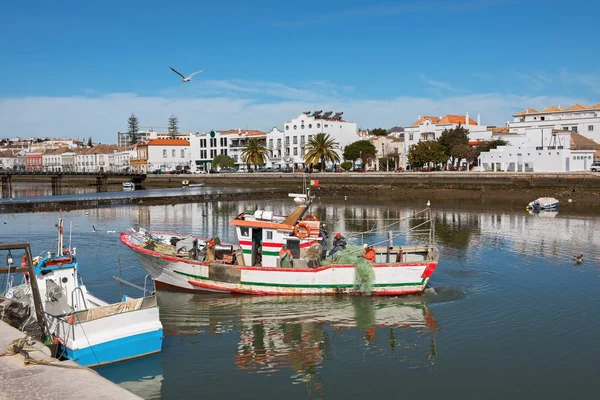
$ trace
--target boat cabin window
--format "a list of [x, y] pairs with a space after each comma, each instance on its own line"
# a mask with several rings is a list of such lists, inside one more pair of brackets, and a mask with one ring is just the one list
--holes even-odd
[[298, 240], [288, 239], [286, 242], [287, 248], [291, 251], [292, 255], [293, 256], [291, 257], [296, 259], [300, 258], [300, 241]]
[[273, 232], [271, 231], [266, 231], [266, 239], [268, 240], [272, 240], [273, 238]]
[[249, 228], [245, 227], [240, 227], [240, 235], [244, 237], [249, 237]]

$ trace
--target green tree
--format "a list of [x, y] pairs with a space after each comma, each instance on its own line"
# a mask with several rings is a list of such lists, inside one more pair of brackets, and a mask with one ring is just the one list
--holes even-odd
[[128, 133], [130, 141], [130, 144], [136, 144], [139, 140], [138, 129], [139, 131], [139, 122], [137, 118], [134, 113], [132, 113], [128, 120]]
[[340, 167], [347, 171], [351, 169], [352, 167], [352, 163], [348, 161], [347, 161], [340, 163]]
[[452, 152], [458, 160], [466, 159], [469, 165], [474, 162], [478, 157], [480, 153], [479, 149], [468, 145], [462, 144], [458, 144], [453, 147]]
[[168, 129], [169, 137], [171, 138], [175, 138], [177, 133], [178, 133], [179, 128], [178, 123], [179, 122], [177, 117], [173, 114], [169, 117], [168, 125]]
[[89, 137], [87, 142], [87, 146], [90, 148], [93, 147], [93, 143], [91, 137]]
[[310, 164], [315, 165], [320, 163], [322, 172], [325, 168], [325, 162], [328, 161], [334, 163], [339, 162], [340, 158], [335, 150], [338, 146], [338, 143], [329, 134], [319, 133], [312, 136], [308, 141], [305, 147], [305, 152], [304, 160], [306, 165]]
[[459, 157], [452, 151], [455, 149], [460, 148], [456, 146], [463, 145], [468, 145], [469, 139], [468, 134], [469, 130], [459, 125], [455, 128], [449, 129], [445, 129], [442, 133], [438, 140], [439, 142], [444, 148], [445, 153], [451, 161], [451, 165], [454, 165], [455, 160]]
[[388, 135], [388, 131], [386, 129], [380, 128], [376, 128], [372, 130], [371, 129], [370, 133], [375, 136], [386, 136]]
[[438, 164], [447, 162], [448, 158], [447, 154], [445, 152], [445, 147], [437, 141], [430, 140], [416, 143], [411, 148], [408, 153], [408, 158], [409, 162], [412, 167], [420, 167], [428, 165], [429, 163]]
[[392, 171], [396, 169], [396, 164], [397, 158], [395, 157], [385, 156], [379, 158], [379, 170], [382, 171], [392, 170]]
[[344, 159], [353, 162], [360, 157], [363, 168], [368, 161], [376, 156], [376, 149], [374, 145], [368, 140], [360, 140], [347, 145], [344, 149], [343, 155]]
[[249, 165], [254, 165], [256, 169], [256, 167], [264, 165], [268, 152], [267, 148], [256, 138], [250, 138], [246, 143], [243, 149], [241, 154], [243, 162]]
[[221, 155], [216, 155], [212, 161], [212, 168], [233, 168], [235, 165], [235, 160], [231, 157], [226, 155], [220, 154]]

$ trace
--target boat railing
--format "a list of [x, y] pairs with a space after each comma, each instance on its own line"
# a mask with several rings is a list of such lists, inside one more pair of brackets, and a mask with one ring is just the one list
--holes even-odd
[[[435, 244], [435, 225], [432, 216], [431, 210], [428, 206], [428, 208], [412, 215], [381, 228], [372, 230], [365, 232], [360, 232], [361, 236], [361, 244], [364, 244], [364, 234], [379, 231], [386, 228], [389, 228], [402, 222], [414, 219], [422, 219], [424, 214], [426, 219], [426, 220], [414, 226], [407, 229], [396, 231], [388, 230], [388, 237], [380, 241], [369, 243], [370, 246], [374, 246], [386, 244], [388, 248], [393, 247], [393, 240], [405, 236], [410, 233], [428, 233], [428, 248], [433, 248]], [[345, 254], [359, 253], [363, 251], [362, 246], [360, 248], [350, 252], [346, 252]], [[416, 218], [416, 216], [421, 216], [420, 218]]]
[[72, 291], [71, 296], [71, 306], [74, 311], [81, 311], [83, 310], [79, 308], [79, 301], [76, 302], [78, 303], [75, 303], [75, 295], [78, 291], [80, 293], [84, 308], [82, 309], [84, 310], [88, 309], [86, 300], [82, 289], [80, 285]]
[[[121, 284], [123, 284], [139, 290], [143, 292], [143, 297], [146, 297], [148, 292], [151, 295], [155, 292], [154, 281], [151, 277], [151, 276], [152, 275], [148, 274], [144, 277], [144, 286], [142, 287], [138, 285], [128, 281], [116, 276], [113, 276], [113, 280], [114, 279]], [[153, 291], [148, 291], [148, 279], [150, 279], [152, 283], [153, 287]]]

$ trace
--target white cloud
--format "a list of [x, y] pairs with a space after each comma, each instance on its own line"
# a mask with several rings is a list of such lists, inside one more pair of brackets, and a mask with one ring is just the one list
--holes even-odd
[[569, 105], [579, 102], [585, 104], [595, 104], [594, 99], [576, 98], [553, 96], [521, 96], [496, 93], [480, 94], [454, 94], [446, 98], [405, 96], [392, 99], [363, 99], [358, 91], [336, 86], [327, 82], [313, 82], [297, 88], [273, 82], [219, 81], [204, 81], [194, 85], [182, 85], [166, 90], [155, 96], [141, 96], [131, 93], [118, 93], [95, 97], [76, 96], [72, 97], [44, 97], [0, 98], [0, 137], [11, 137], [15, 136], [92, 137], [101, 143], [116, 143], [116, 131], [124, 131], [127, 127], [127, 119], [132, 112], [136, 114], [142, 126], [153, 126], [156, 130], [166, 126], [169, 117], [173, 112], [179, 118], [181, 131], [206, 131], [212, 129], [245, 128], [267, 130], [275, 126], [282, 127], [284, 122], [306, 111], [315, 109], [344, 111], [344, 117], [364, 128], [402, 126], [410, 125], [421, 115], [463, 114], [468, 111], [473, 117], [480, 113], [482, 123], [489, 125], [503, 125], [514, 112], [527, 108], [544, 108], [552, 104]]

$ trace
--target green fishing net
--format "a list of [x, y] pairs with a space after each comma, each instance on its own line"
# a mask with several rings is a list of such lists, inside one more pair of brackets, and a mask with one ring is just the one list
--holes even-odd
[[362, 246], [352, 245], [347, 245], [346, 249], [336, 252], [333, 256], [325, 258], [321, 263], [322, 267], [333, 263], [340, 264], [351, 264], [355, 266], [354, 285], [355, 290], [357, 290], [368, 295], [370, 295], [373, 286], [374, 274], [372, 263], [364, 258], [362, 256], [365, 252]]

